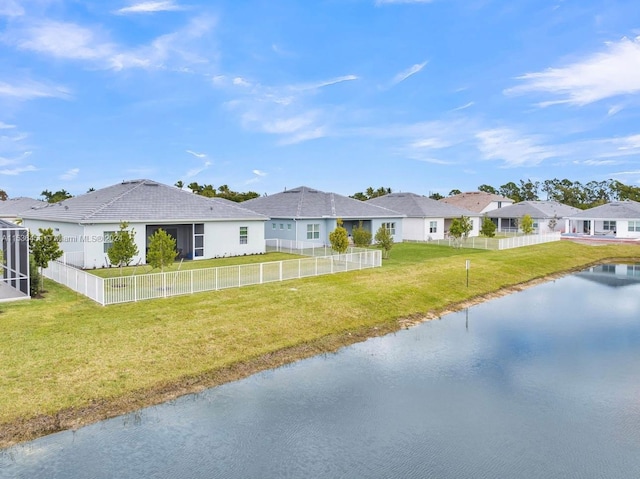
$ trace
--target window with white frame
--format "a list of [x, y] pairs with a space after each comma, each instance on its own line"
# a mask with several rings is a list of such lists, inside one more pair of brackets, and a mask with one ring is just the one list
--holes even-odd
[[240, 234], [239, 238], [240, 242], [240, 244], [247, 244], [248, 242], [248, 227], [244, 226], [241, 226], [239, 230]]
[[272, 223], [272, 229], [275, 230], [276, 230], [276, 223]]
[[292, 228], [292, 227], [291, 223], [288, 223], [287, 226], [287, 230], [291, 230]]
[[107, 253], [109, 249], [113, 246], [113, 237], [115, 233], [115, 231], [106, 231], [104, 232], [103, 233], [103, 253]]
[[385, 222], [387, 223], [382, 223], [382, 226], [389, 231], [391, 235], [395, 235], [395, 229], [396, 225], [395, 222]]
[[284, 230], [284, 224], [282, 223], [279, 224], [279, 229], [282, 230]]
[[308, 224], [307, 227], [307, 239], [311, 240], [312, 239], [319, 239], [320, 237], [320, 225], [318, 224]]
[[629, 221], [628, 224], [628, 231], [631, 232], [640, 232], [640, 220], [636, 220], [638, 221]]
[[429, 232], [430, 233], [437, 233], [437, 221], [430, 221]]
[[615, 231], [616, 229], [616, 221], [614, 220], [604, 220], [603, 223], [603, 230], [606, 231]]

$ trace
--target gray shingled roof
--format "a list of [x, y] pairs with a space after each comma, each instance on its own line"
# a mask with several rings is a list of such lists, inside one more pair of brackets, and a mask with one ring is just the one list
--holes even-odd
[[337, 218], [346, 219], [403, 217], [404, 215], [386, 208], [337, 194], [324, 192], [303, 186], [275, 194], [252, 199], [245, 202], [247, 207], [273, 218], [289, 218], [293, 219], [314, 218]]
[[8, 218], [12, 217], [21, 218], [22, 213], [31, 209], [47, 205], [44, 201], [34, 199], [26, 197], [18, 197], [16, 198], [11, 198], [4, 201], [0, 201], [0, 217]]
[[408, 217], [427, 218], [453, 218], [463, 216], [478, 216], [479, 213], [464, 209], [417, 194], [408, 192], [406, 193], [393, 193], [370, 199], [367, 203], [378, 205], [398, 212], [406, 215]]
[[220, 198], [208, 198], [150, 180], [132, 180], [127, 181], [36, 209], [24, 213], [22, 218], [79, 223], [95, 223], [129, 221], [138, 222], [171, 221], [267, 220], [268, 218], [234, 202]]
[[552, 217], [562, 218], [573, 217], [582, 210], [553, 201], [524, 201], [487, 212], [487, 216], [491, 218], [521, 218], [526, 215], [528, 215], [533, 218], [554, 218]]
[[640, 219], [640, 203], [630, 200], [612, 202], [585, 210], [583, 210], [571, 216], [572, 218], [595, 219]]
[[465, 192], [453, 196], [440, 199], [439, 201], [443, 202], [465, 209], [477, 212], [481, 212], [492, 202], [505, 202], [511, 204], [514, 200], [499, 195], [478, 191], [473, 192]]

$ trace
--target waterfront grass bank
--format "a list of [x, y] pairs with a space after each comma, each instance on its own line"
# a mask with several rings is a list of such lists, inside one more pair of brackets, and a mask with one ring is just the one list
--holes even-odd
[[[445, 311], [516, 289], [530, 282], [573, 271], [603, 261], [640, 262], [640, 245], [590, 246], [564, 241], [504, 251], [460, 250], [442, 246], [409, 243], [396, 245], [382, 268], [142, 302], [103, 307], [48, 280], [44, 299], [0, 304], [0, 447], [63, 429], [72, 428], [216, 385], [316, 354], [334, 351], [345, 345], [399, 329], [414, 321], [437, 317]], [[469, 283], [467, 287], [465, 261], [470, 259]]]

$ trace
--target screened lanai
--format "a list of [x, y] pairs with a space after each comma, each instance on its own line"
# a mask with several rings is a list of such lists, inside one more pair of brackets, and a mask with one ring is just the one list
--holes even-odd
[[2, 254], [0, 285], [0, 301], [8, 301], [20, 299], [27, 299], [30, 297], [29, 278], [29, 259], [28, 232], [27, 228], [21, 227], [12, 223], [0, 219], [0, 232], [1, 236], [0, 247]]

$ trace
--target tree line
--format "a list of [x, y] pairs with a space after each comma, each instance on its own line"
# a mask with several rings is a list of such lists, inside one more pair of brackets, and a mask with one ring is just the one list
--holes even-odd
[[[640, 187], [626, 185], [617, 180], [591, 181], [584, 184], [578, 181], [573, 181], [566, 179], [555, 179], [540, 181], [527, 180], [521, 180], [517, 183], [512, 181], [498, 187], [483, 184], [478, 187], [478, 191], [500, 195], [511, 199], [515, 202], [544, 200], [555, 201], [563, 204], [581, 209], [587, 209], [614, 201], [632, 200], [640, 202]], [[376, 189], [369, 187], [363, 192], [356, 193], [349, 197], [363, 201], [392, 193], [391, 188], [381, 187]], [[436, 201], [445, 197], [438, 193], [432, 193], [428, 197]], [[452, 196], [462, 193], [457, 189], [452, 189], [447, 196]]]
[[[479, 191], [500, 195], [511, 199], [515, 202], [528, 201], [549, 200], [582, 209], [590, 208], [613, 201], [631, 200], [640, 202], [640, 187], [627, 185], [617, 180], [591, 181], [587, 183], [565, 179], [560, 180], [555, 178], [550, 180], [536, 181], [529, 179], [516, 182], [510, 181], [498, 187], [486, 184], [478, 186]], [[226, 185], [222, 185], [217, 188], [209, 184], [200, 185], [196, 182], [192, 182], [186, 185], [181, 180], [174, 184], [180, 189], [187, 188], [196, 194], [207, 197], [217, 197], [226, 199], [236, 202], [240, 202], [259, 197], [259, 193], [253, 191], [241, 192], [232, 190]], [[393, 193], [390, 187], [369, 187], [365, 190], [354, 194], [349, 197], [363, 201]], [[41, 196], [49, 203], [55, 203], [73, 196], [64, 189], [53, 192], [48, 190], [42, 190]], [[429, 198], [436, 200], [446, 197], [438, 193], [430, 193]], [[8, 199], [7, 193], [0, 189], [0, 200]], [[462, 193], [457, 189], [452, 189], [447, 196], [452, 196]], [[88, 192], [95, 191], [91, 187]]]

